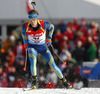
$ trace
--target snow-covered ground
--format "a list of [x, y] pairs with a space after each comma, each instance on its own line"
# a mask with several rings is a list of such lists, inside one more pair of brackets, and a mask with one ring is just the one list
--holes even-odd
[[0, 94], [100, 94], [100, 88], [82, 88], [81, 90], [69, 89], [44, 89], [36, 90], [28, 91], [24, 91], [20, 88], [0, 88]]

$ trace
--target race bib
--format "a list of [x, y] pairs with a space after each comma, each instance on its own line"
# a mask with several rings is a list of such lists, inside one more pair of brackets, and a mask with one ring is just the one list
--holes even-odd
[[44, 41], [46, 37], [45, 38], [45, 33], [40, 33], [42, 34], [31, 35], [33, 34], [29, 35], [28, 36], [28, 40], [32, 42], [33, 43], [40, 43]]

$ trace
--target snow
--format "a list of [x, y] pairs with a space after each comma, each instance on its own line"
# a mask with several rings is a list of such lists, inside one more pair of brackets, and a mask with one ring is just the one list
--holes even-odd
[[22, 88], [0, 88], [0, 94], [100, 94], [100, 88], [83, 88], [79, 90], [71, 89], [43, 89], [28, 91], [23, 91]]

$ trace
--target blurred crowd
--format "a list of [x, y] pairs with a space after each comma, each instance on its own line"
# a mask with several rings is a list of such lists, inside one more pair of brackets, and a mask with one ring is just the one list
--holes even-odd
[[[65, 24], [63, 21], [64, 20], [60, 20], [58, 24], [55, 25], [55, 28], [52, 40], [52, 43], [55, 49], [55, 52], [50, 48], [56, 63], [60, 68], [62, 71], [64, 75], [64, 76], [73, 87], [77, 87], [79, 88], [84, 87], [88, 87], [88, 79], [84, 78], [80, 76], [79, 69], [82, 65], [82, 62], [85, 61], [90, 61], [98, 62], [98, 58], [99, 38], [99, 24], [94, 21], [92, 21], [89, 23], [88, 24], [86, 18], [82, 18], [80, 22], [78, 22], [80, 21], [76, 18]], [[25, 50], [21, 36], [22, 25], [24, 22], [23, 20], [20, 25], [15, 29], [12, 31], [10, 35], [8, 35], [7, 40], [3, 41], [0, 40], [0, 47], [1, 45], [0, 54], [0, 87], [31, 87], [31, 83], [30, 64], [29, 59], [28, 58], [27, 67], [27, 71], [25, 72], [23, 71], [25, 59]], [[41, 88], [59, 88], [63, 87], [62, 84], [55, 73], [49, 66], [42, 56], [39, 53], [37, 66], [38, 68], [38, 78], [39, 84], [37, 85]], [[68, 62], [66, 63], [62, 63], [58, 58], [55, 53], [57, 53], [62, 60]]]

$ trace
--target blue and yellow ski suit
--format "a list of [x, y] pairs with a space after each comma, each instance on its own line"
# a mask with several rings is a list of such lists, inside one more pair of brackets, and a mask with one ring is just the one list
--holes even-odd
[[27, 21], [24, 25], [23, 23], [22, 32], [22, 36], [25, 48], [28, 49], [28, 55], [31, 63], [30, 67], [32, 76], [36, 76], [37, 74], [37, 70], [36, 65], [38, 53], [40, 53], [46, 60], [52, 69], [56, 72], [57, 76], [61, 79], [63, 78], [63, 75], [61, 71], [57, 65], [56, 65], [52, 55], [46, 44], [46, 29], [49, 29], [49, 34], [48, 38], [51, 37], [52, 39], [52, 35], [54, 30], [54, 26], [51, 24], [43, 20], [38, 20], [38, 24], [39, 26], [37, 30], [35, 31], [31, 28], [31, 24], [28, 22]]

